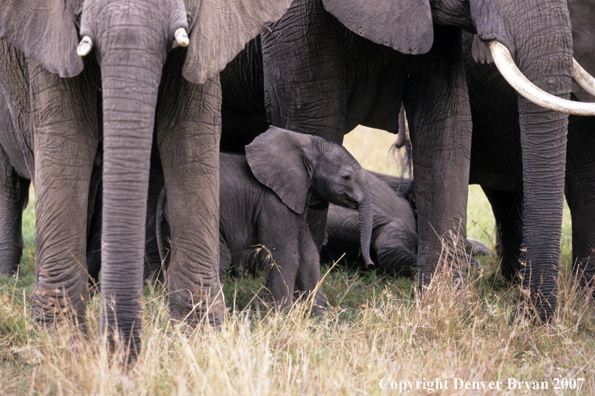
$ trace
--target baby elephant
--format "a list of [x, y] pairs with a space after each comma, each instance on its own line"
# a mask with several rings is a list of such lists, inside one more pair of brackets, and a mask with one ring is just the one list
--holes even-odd
[[[367, 180], [371, 189], [373, 210], [373, 227], [371, 245], [371, 257], [379, 269], [389, 273], [412, 277], [415, 273], [418, 238], [413, 208], [406, 196], [413, 194], [412, 187], [412, 181], [408, 179], [395, 178], [395, 190], [373, 172], [365, 170]], [[344, 253], [347, 262], [358, 262], [360, 243], [352, 236], [359, 231], [358, 216], [356, 212], [348, 208], [341, 207], [330, 204], [327, 222], [327, 241], [323, 249], [323, 255], [325, 259], [335, 261], [341, 258]]]
[[[373, 210], [373, 227], [370, 254], [377, 267], [387, 273], [412, 277], [415, 273], [418, 239], [415, 215], [415, 200], [413, 180], [365, 170], [367, 180], [371, 190]], [[344, 255], [347, 262], [359, 262], [360, 243], [352, 236], [359, 231], [358, 217], [357, 213], [350, 209], [330, 204], [327, 222], [327, 241], [322, 251], [324, 260], [337, 261]], [[466, 250], [468, 254], [479, 255], [491, 255], [491, 250], [487, 245], [479, 241], [467, 238]], [[469, 262], [476, 266], [480, 265], [478, 261], [469, 255]]]
[[[292, 305], [295, 291], [311, 295], [316, 291], [313, 313], [321, 313], [325, 303], [323, 292], [315, 287], [321, 278], [319, 254], [306, 220], [309, 209], [321, 210], [330, 203], [358, 210], [358, 233], [364, 259], [367, 264], [372, 264], [369, 253], [372, 228], [372, 207], [370, 189], [363, 169], [347, 150], [332, 140], [271, 127], [246, 147], [246, 156], [220, 153], [220, 273], [222, 277], [231, 266], [239, 264], [233, 260], [237, 257], [246, 257], [257, 245], [270, 254], [270, 264], [267, 269], [266, 286], [276, 307], [288, 307]], [[162, 261], [166, 254], [165, 243], [168, 237], [166, 191], [161, 194], [157, 216], [157, 238]]]

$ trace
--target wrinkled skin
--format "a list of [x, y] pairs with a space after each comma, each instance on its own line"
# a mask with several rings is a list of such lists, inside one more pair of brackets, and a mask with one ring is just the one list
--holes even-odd
[[[471, 38], [468, 36], [464, 50], [473, 121], [473, 141], [471, 159], [470, 183], [480, 184], [492, 206], [498, 229], [499, 249], [502, 259], [502, 273], [508, 281], [517, 281], [522, 261], [526, 260], [521, 251], [526, 244], [524, 234], [531, 231], [523, 223], [523, 213], [527, 204], [523, 199], [523, 154], [520, 137], [521, 133], [516, 95], [498, 73], [494, 65], [475, 64], [471, 56]], [[595, 273], [595, 182], [593, 178], [595, 171], [595, 117], [580, 117], [571, 115], [569, 119], [565, 182], [565, 191], [572, 218], [573, 272], [583, 285], [592, 284]], [[574, 57], [591, 74], [595, 73], [595, 27], [592, 22], [595, 17], [595, 4], [589, 1], [573, 0], [569, 4], [574, 42]], [[595, 103], [595, 99], [574, 85], [572, 93], [573, 99]], [[558, 188], [545, 178], [544, 185], [552, 189]], [[550, 218], [549, 212], [542, 220], [546, 223]]]
[[[218, 152], [220, 133], [220, 87], [218, 73], [241, 49], [243, 45], [261, 31], [264, 23], [277, 20], [287, 8], [289, 1], [255, 0], [246, 3], [169, 0], [67, 0], [6, 0], [0, 6], [0, 37], [4, 38], [0, 55], [0, 79], [8, 105], [16, 108], [24, 136], [13, 140], [27, 143], [23, 148], [36, 193], [36, 277], [32, 313], [35, 322], [49, 325], [65, 313], [79, 323], [84, 323], [87, 293], [86, 256], [87, 215], [95, 185], [91, 179], [99, 143], [103, 146], [102, 244], [101, 331], [107, 331], [110, 341], [129, 347], [132, 359], [140, 349], [141, 303], [145, 226], [151, 147], [155, 139], [163, 165], [163, 175], [169, 194], [173, 244], [168, 288], [171, 319], [194, 326], [204, 321], [217, 328], [223, 320], [223, 299], [218, 278]], [[173, 49], [175, 31], [180, 28], [188, 30], [190, 44], [187, 49]], [[93, 51], [83, 59], [77, 55], [77, 45], [81, 36], [89, 36], [93, 43]], [[200, 208], [189, 216], [184, 210], [187, 204]]]
[[[2, 198], [0, 202], [0, 223], [2, 228], [0, 232], [0, 275], [11, 275], [17, 272], [21, 259], [23, 246], [22, 229], [22, 212], [27, 205], [30, 185], [34, 175], [31, 171], [34, 166], [31, 149], [29, 145], [31, 136], [26, 129], [23, 120], [23, 116], [16, 105], [9, 106], [3, 94], [0, 99], [0, 194]], [[87, 262], [93, 262], [91, 256], [100, 253], [100, 230], [99, 217], [95, 216], [96, 210], [101, 205], [101, 195], [97, 189], [101, 176], [101, 154], [100, 149], [96, 155], [91, 178], [87, 216]], [[89, 266], [89, 274], [99, 273]], [[93, 280], [98, 281], [96, 275]]]
[[[373, 227], [371, 249], [371, 255], [376, 267], [387, 273], [414, 276], [418, 239], [413, 209], [403, 194], [399, 194], [372, 172], [366, 170], [366, 176], [372, 194], [373, 216]], [[360, 253], [360, 243], [356, 237], [360, 229], [357, 213], [351, 209], [330, 204], [326, 227], [328, 239], [323, 249], [325, 257], [332, 260], [338, 260], [345, 252], [345, 259], [351, 262], [356, 261]], [[403, 182], [401, 189], [407, 188], [410, 183]]]
[[[414, 276], [418, 243], [417, 226], [415, 211], [415, 203], [414, 182], [410, 179], [365, 170], [372, 194], [373, 212], [373, 227], [371, 249], [371, 257], [376, 265], [369, 268], [377, 268], [386, 273], [410, 277]], [[341, 259], [343, 255], [347, 263], [357, 263], [361, 268], [363, 264], [360, 254], [360, 243], [355, 236], [359, 230], [358, 217], [354, 210], [331, 204], [329, 208], [327, 223], [327, 241], [322, 251], [322, 257], [326, 260], [336, 261]], [[491, 249], [483, 242], [467, 238], [466, 251], [468, 255], [468, 262], [479, 267], [479, 262], [472, 256], [491, 255]]]
[[[222, 279], [231, 266], [237, 267], [248, 264], [237, 261], [250, 255], [253, 248], [257, 246], [261, 256], [268, 256], [266, 287], [270, 293], [275, 306], [283, 308], [293, 305], [294, 291], [305, 292], [307, 296], [316, 293], [313, 312], [320, 313], [326, 304], [321, 288], [317, 286], [321, 279], [319, 254], [306, 222], [308, 209], [315, 207], [326, 206], [330, 203], [353, 209], [358, 220], [355, 235], [369, 260], [370, 238], [372, 231], [372, 210], [370, 190], [364, 171], [354, 158], [341, 146], [332, 141], [315, 136], [308, 136], [272, 127], [246, 147], [247, 156], [220, 153], [221, 190], [220, 244], [221, 264], [219, 272]], [[168, 259], [165, 244], [169, 237], [167, 197], [162, 192], [157, 213], [157, 237], [162, 260]], [[259, 257], [258, 267], [263, 267], [263, 257]]]
[[[273, 125], [306, 133], [318, 133], [342, 142], [342, 136], [359, 124], [395, 132], [398, 128], [398, 112], [402, 101], [407, 111], [413, 149], [413, 164], [419, 225], [418, 278], [421, 289], [429, 282], [438, 262], [443, 243], [450, 234], [465, 238], [466, 211], [471, 142], [471, 114], [464, 75], [461, 42], [461, 28], [478, 33], [482, 40], [496, 39], [506, 46], [527, 78], [547, 92], [568, 99], [571, 91], [572, 41], [567, 6], [564, 0], [515, 0], [509, 1], [455, 0], [416, 2], [297, 0], [283, 18], [271, 26], [272, 32], [261, 34], [264, 97], [269, 120]], [[529, 290], [541, 319], [549, 320], [556, 308], [559, 247], [561, 227], [566, 146], [567, 116], [540, 108], [524, 99], [518, 99], [522, 140], [525, 197], [525, 245], [527, 249], [527, 264], [523, 284]], [[487, 51], [485, 43], [478, 40], [474, 49], [476, 57], [481, 57]], [[402, 11], [390, 13], [393, 6]], [[310, 221], [319, 229], [320, 222]]]

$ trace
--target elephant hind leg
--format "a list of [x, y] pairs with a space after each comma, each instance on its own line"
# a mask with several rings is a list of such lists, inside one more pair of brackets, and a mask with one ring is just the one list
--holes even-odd
[[23, 247], [22, 228], [22, 213], [27, 204], [29, 191], [30, 181], [19, 176], [9, 162], [6, 154], [0, 146], [0, 274], [5, 275], [11, 275], [16, 273], [21, 259]]
[[484, 187], [482, 187], [492, 207], [496, 222], [497, 230], [497, 244], [496, 249], [501, 258], [501, 266], [502, 274], [507, 282], [516, 282], [519, 269], [522, 251], [522, 229], [523, 225], [522, 218], [522, 206], [523, 208], [522, 192], [510, 192], [495, 190]]

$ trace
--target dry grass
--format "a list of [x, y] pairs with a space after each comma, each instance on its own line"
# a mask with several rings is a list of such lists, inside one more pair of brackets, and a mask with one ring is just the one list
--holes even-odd
[[[31, 233], [29, 229], [27, 259], [19, 278], [0, 279], [0, 394], [91, 394], [98, 395], [131, 394], [281, 395], [400, 394], [399, 390], [383, 390], [379, 383], [411, 381], [414, 388], [409, 394], [428, 394], [436, 378], [449, 385], [438, 394], [525, 394], [525, 390], [508, 390], [508, 378], [524, 381], [546, 381], [549, 390], [532, 390], [530, 394], [595, 394], [595, 320], [592, 302], [573, 287], [566, 269], [560, 279], [560, 303], [553, 325], [538, 327], [522, 321], [515, 321], [513, 313], [522, 298], [517, 288], [506, 287], [497, 271], [497, 261], [485, 259], [482, 268], [468, 274], [468, 286], [461, 288], [453, 286], [447, 274], [435, 279], [430, 291], [419, 298], [411, 281], [384, 277], [373, 271], [363, 272], [324, 267], [328, 274], [323, 287], [330, 303], [324, 318], [309, 318], [302, 304], [285, 314], [271, 312], [255, 297], [263, 279], [238, 278], [226, 280], [225, 290], [228, 310], [224, 331], [216, 333], [206, 330], [191, 336], [184, 335], [168, 323], [167, 292], [160, 286], [146, 286], [144, 296], [143, 347], [137, 364], [128, 370], [122, 369], [117, 356], [109, 359], [97, 330], [98, 297], [93, 297], [89, 305], [89, 333], [85, 340], [65, 324], [50, 332], [32, 326], [27, 313], [32, 284]], [[489, 243], [493, 230], [488, 209], [482, 208], [470, 216], [480, 229], [475, 237]], [[455, 378], [477, 382], [501, 381], [500, 391], [453, 389]], [[552, 390], [556, 378], [586, 378], [581, 390]], [[350, 136], [345, 141], [363, 149], [370, 139]], [[569, 248], [565, 237], [563, 267], [568, 268]], [[384, 157], [386, 147], [380, 144], [373, 159]], [[388, 170], [368, 163], [367, 167], [382, 171]]]

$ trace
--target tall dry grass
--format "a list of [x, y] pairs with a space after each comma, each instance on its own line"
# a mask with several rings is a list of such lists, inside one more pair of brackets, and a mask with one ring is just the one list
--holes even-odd
[[[98, 329], [99, 297], [93, 295], [88, 306], [89, 331], [85, 338], [65, 323], [50, 331], [37, 328], [30, 321], [27, 310], [33, 281], [32, 242], [29, 236], [25, 263], [18, 278], [0, 279], [0, 394], [101, 395], [127, 394], [138, 395], [202, 394], [207, 395], [309, 395], [426, 394], [436, 388], [436, 379], [449, 387], [434, 393], [460, 395], [493, 394], [511, 395], [526, 394], [525, 389], [508, 389], [508, 380], [547, 382], [549, 389], [531, 390], [530, 394], [595, 395], [595, 321], [591, 298], [574, 287], [565, 263], [560, 279], [559, 307], [553, 325], [537, 326], [515, 318], [514, 312], [524, 299], [518, 288], [506, 286], [497, 272], [497, 259], [483, 259], [481, 268], [467, 273], [467, 286], [457, 286], [450, 281], [448, 272], [436, 277], [429, 292], [420, 297], [412, 280], [387, 277], [375, 271], [354, 271], [325, 265], [326, 278], [323, 287], [329, 303], [326, 315], [321, 318], [309, 318], [303, 304], [286, 313], [271, 312], [257, 297], [263, 277], [255, 279], [242, 277], [226, 279], [224, 292], [228, 309], [224, 331], [214, 332], [206, 329], [189, 336], [171, 325], [168, 319], [166, 291], [159, 285], [147, 285], [144, 292], [143, 346], [137, 363], [129, 369], [121, 368], [119, 355], [108, 356]], [[553, 390], [555, 378], [584, 379], [581, 390]], [[489, 381], [501, 381], [500, 390], [453, 389], [457, 378], [476, 386], [489, 385]], [[474, 219], [488, 236], [493, 227], [483, 215], [485, 207]], [[365, 133], [360, 137], [349, 136], [346, 143], [361, 147], [373, 140]], [[387, 148], [379, 143], [373, 158], [384, 157]], [[400, 392], [398, 386], [410, 381], [414, 390]], [[393, 382], [398, 389], [381, 389]], [[564, 245], [564, 252], [568, 261], [568, 246]]]

